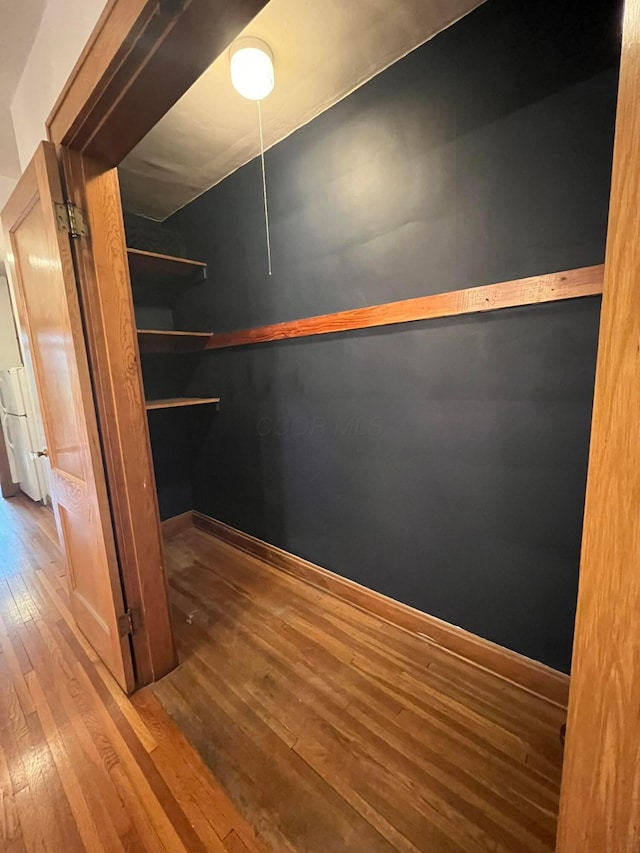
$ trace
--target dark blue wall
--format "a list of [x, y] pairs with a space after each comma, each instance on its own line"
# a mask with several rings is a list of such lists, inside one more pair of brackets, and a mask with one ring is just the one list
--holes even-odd
[[[210, 353], [200, 358], [187, 387], [191, 394], [221, 394], [222, 412], [203, 415], [194, 434], [192, 482], [196, 508], [341, 574], [550, 665], [568, 670], [570, 661], [599, 308], [595, 299]], [[253, 161], [181, 211], [167, 223], [185, 235], [190, 255], [210, 263], [209, 281], [187, 292], [175, 311], [178, 327], [224, 331], [597, 263], [604, 257], [619, 47], [616, 4], [491, 1], [398, 63], [267, 153], [274, 275], [267, 277], [259, 164]]]

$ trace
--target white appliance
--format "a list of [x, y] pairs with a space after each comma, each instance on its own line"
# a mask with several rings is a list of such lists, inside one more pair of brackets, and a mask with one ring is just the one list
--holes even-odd
[[43, 458], [38, 458], [36, 454], [43, 446], [37, 419], [30, 400], [23, 366], [0, 370], [0, 421], [4, 433], [13, 481], [19, 485], [22, 491], [35, 501], [45, 501], [48, 494], [48, 478], [47, 461]]

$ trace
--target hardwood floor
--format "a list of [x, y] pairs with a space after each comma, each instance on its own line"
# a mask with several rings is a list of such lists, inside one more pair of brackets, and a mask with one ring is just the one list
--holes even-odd
[[521, 853], [554, 850], [562, 755], [558, 731], [566, 716], [563, 710], [325, 592], [277, 570], [193, 528], [166, 540], [171, 595], [181, 666], [152, 688], [266, 845], [275, 851], [355, 851], [365, 853], [395, 850], [435, 853], [454, 851]]
[[10, 853], [45, 850], [54, 853], [82, 851], [228, 851], [234, 853], [263, 850], [252, 830], [148, 689], [137, 693], [133, 702], [125, 697], [76, 628], [71, 614], [52, 513], [23, 497], [0, 500], [0, 850]]
[[[167, 541], [175, 622], [182, 663], [178, 670], [129, 699], [124, 696], [76, 628], [69, 612], [64, 573], [51, 513], [20, 497], [0, 502], [0, 849], [4, 851], [231, 851], [405, 851], [550, 851], [554, 844], [561, 758], [558, 730], [565, 712], [415, 637], [192, 528]], [[179, 723], [178, 731], [156, 696]], [[213, 775], [188, 742], [197, 747]]]

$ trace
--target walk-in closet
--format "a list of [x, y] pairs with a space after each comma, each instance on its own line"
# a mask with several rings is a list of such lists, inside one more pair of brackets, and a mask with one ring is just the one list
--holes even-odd
[[542, 851], [554, 849], [576, 608], [618, 89], [621, 5], [491, 0], [440, 5], [409, 0], [391, 4], [271, 1], [238, 37], [271, 61], [272, 91], [258, 101], [241, 96], [229, 72], [235, 46], [224, 52], [118, 167], [139, 365], [179, 667], [151, 687], [267, 846], [276, 850]]

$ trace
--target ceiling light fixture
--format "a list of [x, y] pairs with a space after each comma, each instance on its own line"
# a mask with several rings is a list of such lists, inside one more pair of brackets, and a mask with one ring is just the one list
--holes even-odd
[[273, 91], [275, 81], [273, 59], [272, 53], [268, 45], [256, 38], [240, 38], [232, 45], [230, 51], [230, 73], [233, 86], [243, 97], [257, 102], [262, 173], [263, 195], [268, 265], [268, 274], [272, 274], [271, 254], [264, 146], [261, 101]]
[[244, 97], [250, 100], [260, 101], [269, 95], [274, 87], [274, 76], [273, 55], [268, 45], [256, 38], [240, 38], [231, 47], [230, 63], [231, 77], [234, 88]]

